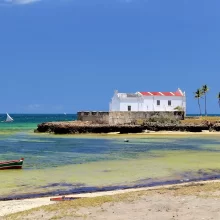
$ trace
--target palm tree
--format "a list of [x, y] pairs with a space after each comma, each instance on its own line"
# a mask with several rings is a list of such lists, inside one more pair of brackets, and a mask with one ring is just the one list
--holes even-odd
[[195, 93], [195, 98], [199, 99], [198, 100], [198, 104], [200, 112], [200, 115], [202, 115], [201, 110], [200, 102], [200, 98], [202, 98], [203, 94], [203, 93], [202, 89], [197, 89]]
[[219, 91], [217, 98], [218, 98], [218, 103], [220, 108], [220, 93]]
[[203, 85], [202, 88], [202, 92], [205, 97], [205, 114], [207, 117], [207, 113], [206, 102], [206, 94], [209, 90], [208, 86], [207, 85]]

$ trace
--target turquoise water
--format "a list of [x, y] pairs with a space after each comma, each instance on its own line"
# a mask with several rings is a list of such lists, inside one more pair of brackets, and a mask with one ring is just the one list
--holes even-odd
[[174, 182], [190, 181], [200, 179], [219, 178], [220, 162], [219, 164], [220, 152], [220, 136], [215, 136], [205, 137], [201, 135], [195, 136], [190, 135], [166, 137], [162, 136], [129, 136], [130, 142], [126, 143], [123, 141], [125, 136], [105, 135], [82, 136], [68, 135], [64, 136], [48, 134], [38, 134], [33, 132], [39, 123], [47, 121], [69, 121], [75, 119], [75, 115], [10, 115], [16, 120], [12, 123], [0, 123], [0, 160], [18, 159], [24, 156], [25, 160], [22, 170], [8, 170], [0, 171], [0, 199], [30, 197], [41, 195], [51, 195], [65, 193], [102, 190], [133, 187]]
[[5, 132], [10, 131], [8, 132], [17, 131], [31, 130], [36, 129], [37, 125], [37, 124], [45, 122], [56, 121], [67, 121], [76, 120], [76, 114], [65, 114], [67, 115], [61, 114], [10, 114], [10, 115], [14, 120], [14, 122], [12, 123], [4, 123], [3, 120], [4, 122], [6, 118], [6, 114], [0, 114], [0, 132]]

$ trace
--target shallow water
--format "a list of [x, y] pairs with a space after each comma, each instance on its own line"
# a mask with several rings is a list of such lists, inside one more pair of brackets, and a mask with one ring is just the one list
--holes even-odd
[[10, 170], [0, 171], [0, 199], [11, 198], [19, 198], [40, 195], [52, 195], [62, 193], [66, 193], [101, 190], [133, 187], [158, 184], [169, 182], [179, 182], [199, 179], [218, 178], [220, 173], [220, 137], [194, 137], [190, 136], [178, 137], [154, 137], [148, 136], [144, 138], [129, 138], [130, 142], [125, 143], [122, 138], [118, 138], [103, 136], [84, 137], [78, 136], [62, 136], [43, 134], [36, 134], [32, 132], [38, 123], [36, 121], [31, 125], [27, 122], [23, 122], [21, 127], [14, 123], [0, 128], [0, 160], [4, 160], [17, 159], [21, 157], [25, 158], [24, 164], [22, 170]]

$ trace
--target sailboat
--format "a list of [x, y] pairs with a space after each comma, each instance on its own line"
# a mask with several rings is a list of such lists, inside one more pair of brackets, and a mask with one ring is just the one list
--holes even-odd
[[7, 117], [5, 121], [6, 122], [11, 122], [15, 120], [7, 113], [6, 112]]

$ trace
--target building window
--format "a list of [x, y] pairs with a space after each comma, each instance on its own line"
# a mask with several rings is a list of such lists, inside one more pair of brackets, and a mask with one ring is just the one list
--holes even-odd
[[171, 106], [171, 100], [168, 100], [168, 106]]
[[160, 103], [160, 100], [157, 100], [157, 104], [159, 107]]
[[131, 111], [131, 106], [128, 106], [128, 111]]

